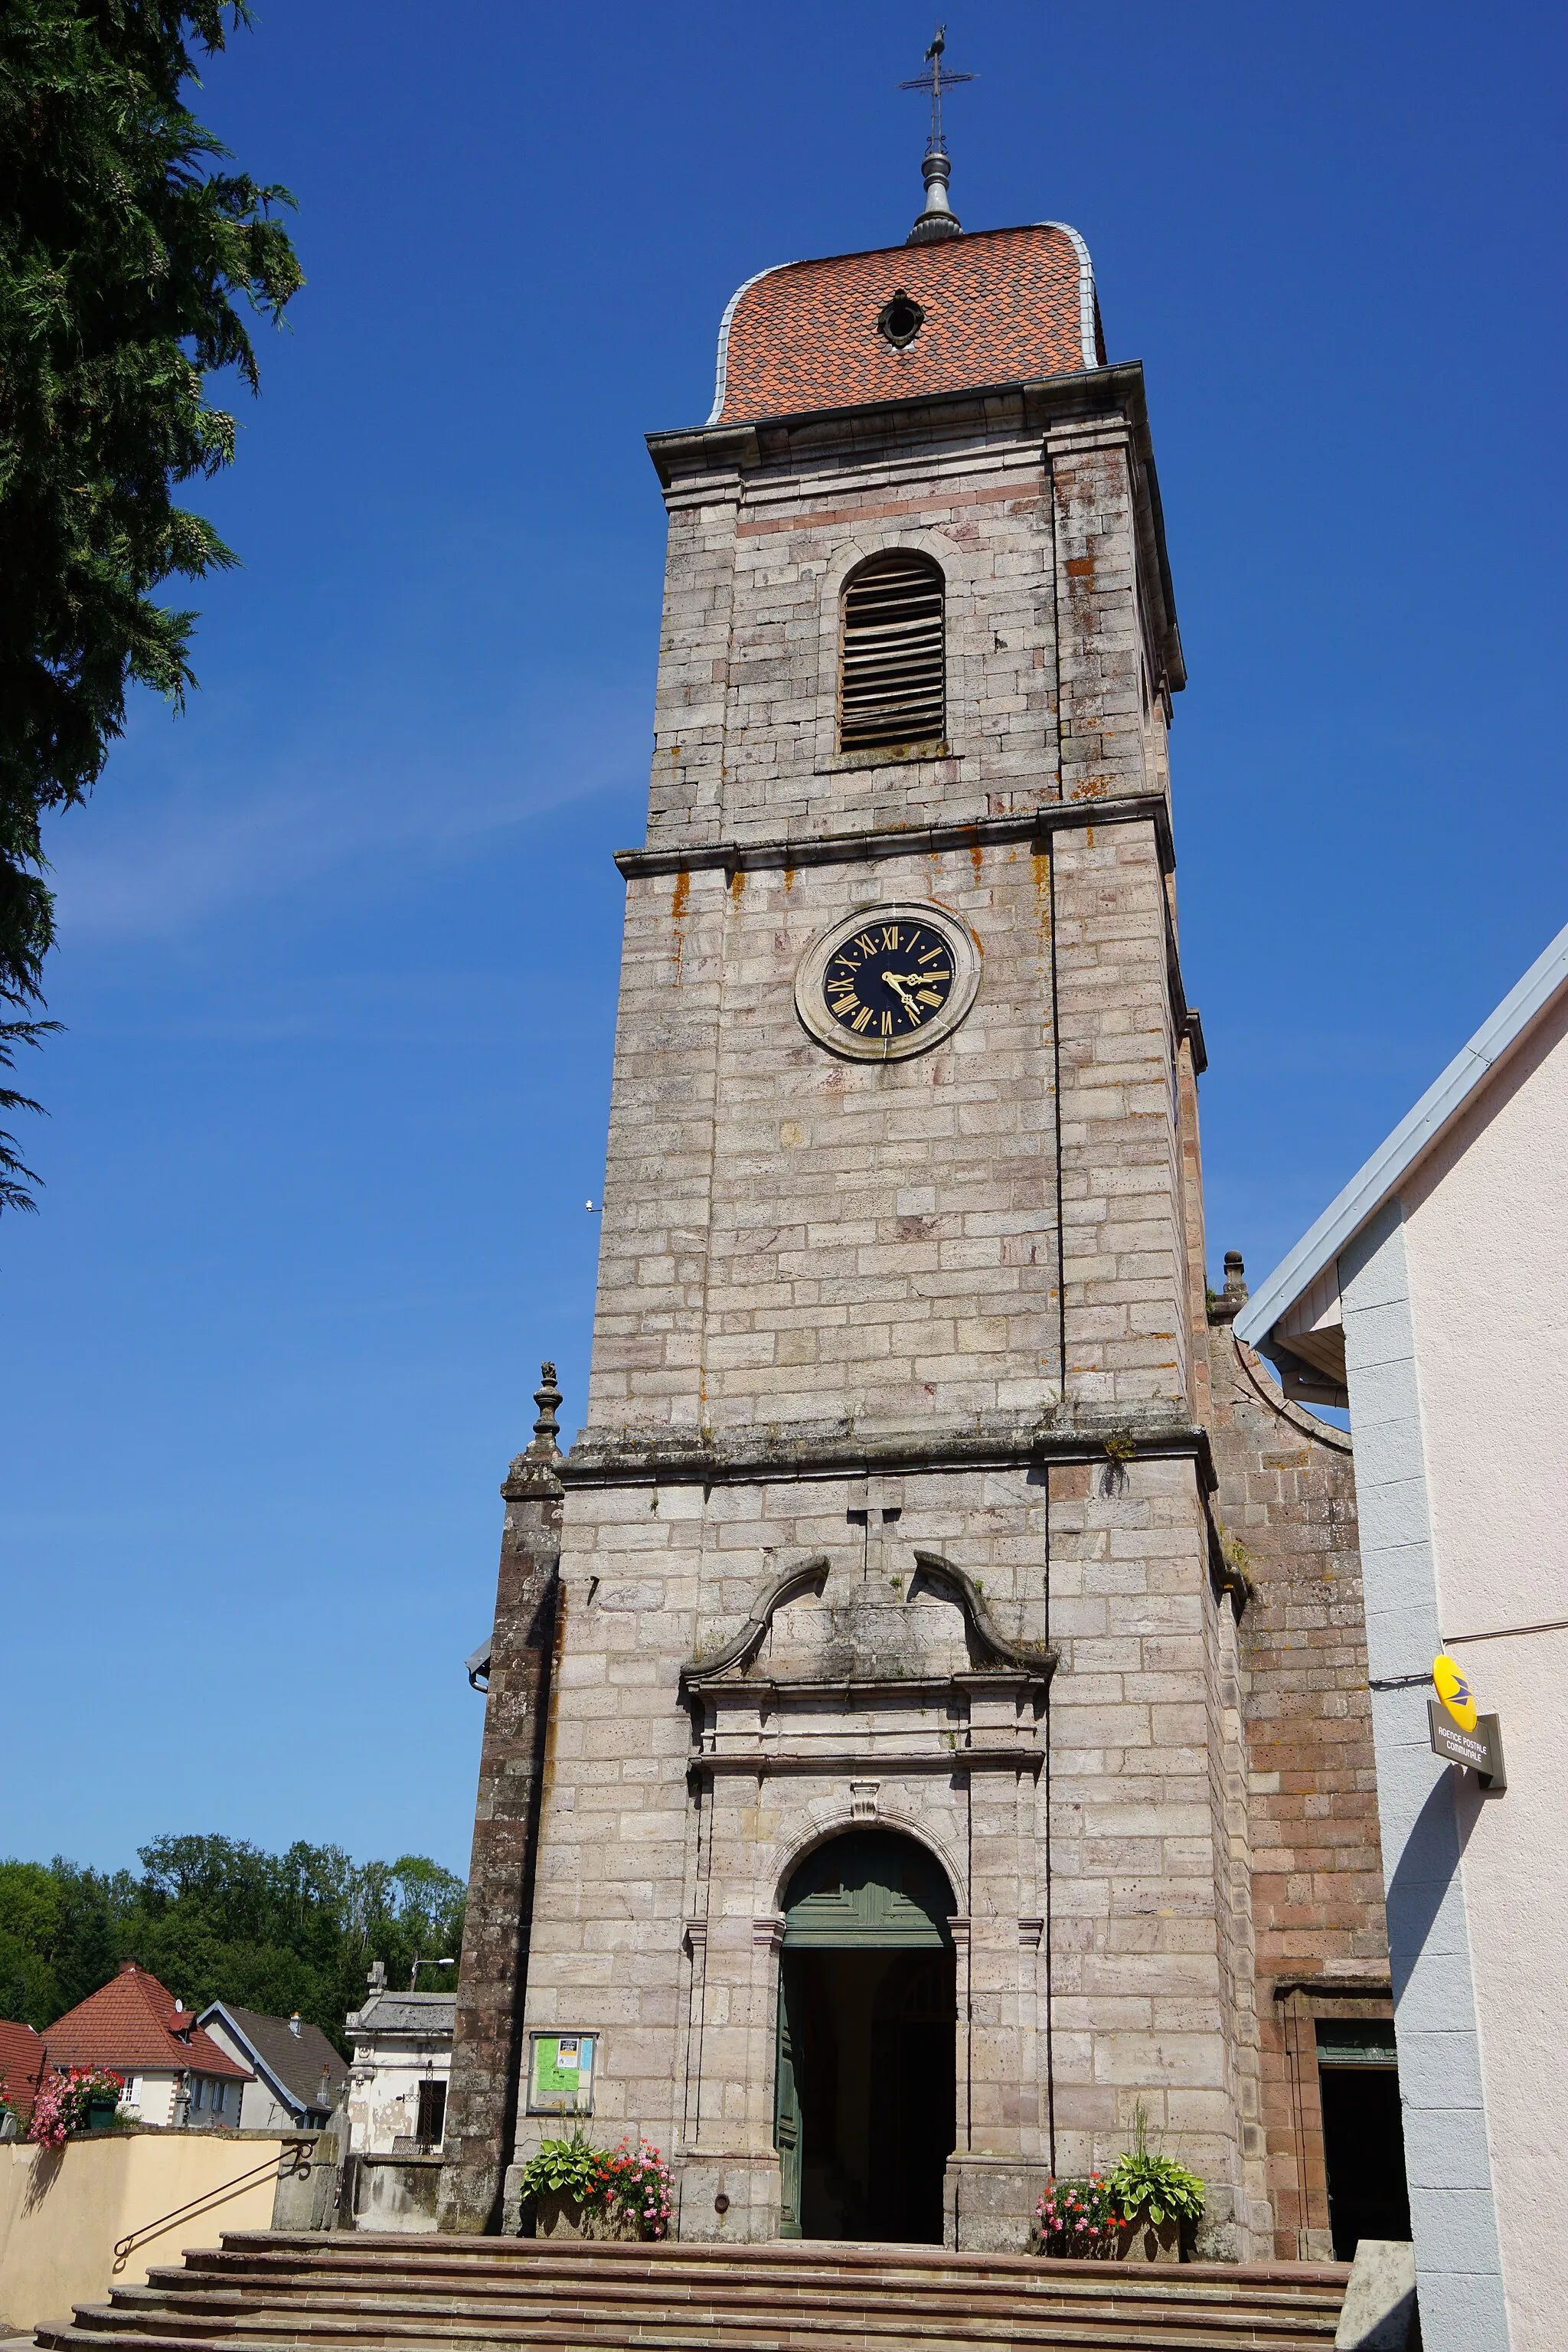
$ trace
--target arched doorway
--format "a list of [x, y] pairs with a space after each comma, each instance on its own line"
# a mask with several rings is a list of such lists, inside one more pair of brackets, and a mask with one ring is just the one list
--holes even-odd
[[912, 1840], [884, 1830], [846, 1832], [816, 1851], [796, 1869], [785, 1891], [779, 2006], [776, 2129], [783, 2177], [783, 2236], [935, 2243], [942, 2242], [942, 2180], [955, 2137], [956, 1965], [949, 1920], [955, 1908], [952, 1887], [931, 1855]]

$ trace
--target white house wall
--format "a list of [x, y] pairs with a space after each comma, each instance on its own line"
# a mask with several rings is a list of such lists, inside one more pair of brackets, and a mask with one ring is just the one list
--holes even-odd
[[[1540, 1021], [1405, 1186], [1404, 1230], [1426, 1445], [1432, 1549], [1444, 1639], [1568, 1620], [1568, 1229], [1563, 1208], [1568, 1157], [1568, 994]], [[1500, 1715], [1510, 1784], [1505, 1797], [1483, 1801], [1466, 1775], [1460, 1811], [1461, 1864], [1480, 2025], [1479, 2054], [1513, 2352], [1558, 2352], [1568, 2340], [1568, 2304], [1560, 2248], [1540, 2225], [1539, 2190], [1568, 2168], [1568, 2089], [1562, 2052], [1562, 1983], [1568, 1942], [1568, 1840], [1563, 1806], [1562, 1696], [1568, 1675], [1568, 1632], [1458, 1643], [1452, 1654], [1471, 1675], [1481, 1708]], [[1360, 1395], [1354, 1400], [1358, 1474], [1364, 1456]]]
[[135, 2106], [143, 2124], [163, 2127], [170, 2126], [174, 2119], [176, 2088], [180, 2078], [174, 2073], [128, 2074], [123, 2101]]

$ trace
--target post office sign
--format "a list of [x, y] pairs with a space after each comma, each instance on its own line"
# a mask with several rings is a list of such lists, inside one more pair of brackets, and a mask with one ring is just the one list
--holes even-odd
[[1499, 1718], [1496, 1715], [1478, 1716], [1473, 1731], [1461, 1728], [1436, 1700], [1427, 1700], [1431, 1750], [1447, 1761], [1476, 1770], [1482, 1788], [1494, 1795], [1501, 1793], [1507, 1786]]

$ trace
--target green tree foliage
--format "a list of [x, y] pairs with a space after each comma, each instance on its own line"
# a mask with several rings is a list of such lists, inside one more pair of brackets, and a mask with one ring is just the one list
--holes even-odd
[[[55, 931], [39, 824], [44, 813], [84, 800], [123, 726], [127, 686], [142, 683], [179, 704], [194, 678], [188, 656], [195, 613], [159, 605], [152, 593], [174, 575], [195, 580], [237, 560], [205, 519], [174, 503], [174, 486], [218, 472], [235, 455], [235, 417], [207, 402], [208, 378], [229, 369], [254, 393], [259, 377], [243, 309], [276, 319], [304, 280], [274, 205], [292, 204], [287, 191], [218, 168], [229, 152], [188, 110], [181, 93], [196, 77], [192, 47], [209, 55], [224, 48], [226, 29], [250, 22], [245, 0], [0, 0], [0, 1071], [54, 1024], [37, 1021], [43, 962]], [[9, 1134], [0, 1134], [0, 1207], [31, 1207], [31, 1175]], [[16, 1090], [0, 1087], [0, 1114], [38, 1107]]]
[[[49, 1864], [0, 1862], [0, 2014], [41, 2029], [106, 1981], [127, 1958], [151, 1970], [191, 2008], [221, 1997], [276, 2016], [299, 2011], [344, 2047], [343, 2016], [362, 2005], [370, 1962], [383, 1959], [392, 1985], [407, 1984], [414, 1959], [455, 1956], [461, 1950], [463, 1882], [424, 1856], [356, 1864], [341, 1848], [297, 1843], [279, 1855], [218, 1835], [163, 1836], [140, 1851], [142, 1875], [93, 1874], [58, 1858]], [[452, 1971], [421, 1979], [432, 1988], [452, 1983]]]

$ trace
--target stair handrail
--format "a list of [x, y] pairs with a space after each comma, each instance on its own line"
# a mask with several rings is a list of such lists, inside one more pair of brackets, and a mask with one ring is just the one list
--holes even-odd
[[247, 2173], [192, 2199], [149, 2223], [142, 2225], [115, 2242], [112, 2273], [118, 2275], [137, 2246], [162, 2233], [171, 2223], [222, 2202], [277, 2166], [276, 2179], [305, 2178], [310, 2174], [317, 2143], [315, 2136], [286, 2138], [277, 2157], [269, 2157]]

